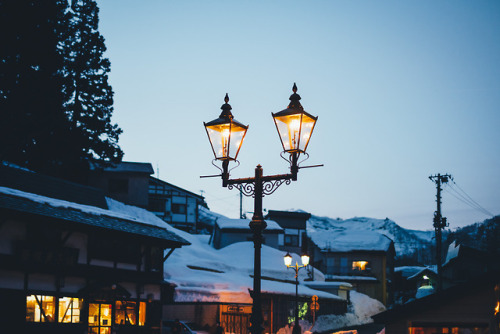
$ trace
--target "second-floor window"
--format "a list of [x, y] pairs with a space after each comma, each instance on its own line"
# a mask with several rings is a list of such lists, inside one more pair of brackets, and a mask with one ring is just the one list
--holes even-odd
[[285, 235], [284, 240], [285, 245], [288, 246], [299, 246], [299, 239], [297, 235]]
[[186, 214], [187, 208], [186, 204], [179, 204], [173, 203], [172, 206], [172, 213], [177, 214]]
[[369, 271], [370, 269], [369, 262], [367, 261], [353, 261], [352, 264], [352, 270], [355, 271], [362, 271], [360, 272]]

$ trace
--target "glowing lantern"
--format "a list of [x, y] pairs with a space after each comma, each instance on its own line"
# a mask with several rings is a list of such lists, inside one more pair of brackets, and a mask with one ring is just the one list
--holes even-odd
[[294, 82], [293, 93], [290, 97], [290, 103], [286, 109], [276, 113], [272, 113], [276, 126], [284, 151], [290, 153], [305, 153], [316, 122], [318, 118], [305, 112], [299, 101], [302, 98], [297, 93], [297, 87]]
[[231, 112], [232, 107], [228, 104], [229, 98], [227, 93], [224, 100], [225, 104], [221, 106], [222, 112], [218, 118], [208, 123], [204, 123], [214, 155], [216, 160], [236, 160], [248, 127], [235, 120]]

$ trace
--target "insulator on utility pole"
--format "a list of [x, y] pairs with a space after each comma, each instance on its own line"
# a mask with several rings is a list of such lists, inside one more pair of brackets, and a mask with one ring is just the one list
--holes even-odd
[[436, 249], [436, 259], [438, 274], [438, 285], [437, 287], [439, 291], [442, 290], [442, 262], [441, 258], [442, 248], [442, 230], [448, 226], [447, 219], [444, 217], [442, 217], [441, 210], [441, 192], [442, 190], [441, 185], [447, 183], [450, 179], [453, 180], [452, 176], [449, 174], [440, 175], [440, 174], [428, 176], [430, 177], [428, 178], [436, 184], [437, 193], [436, 195], [437, 209], [434, 214], [433, 225], [435, 229]]

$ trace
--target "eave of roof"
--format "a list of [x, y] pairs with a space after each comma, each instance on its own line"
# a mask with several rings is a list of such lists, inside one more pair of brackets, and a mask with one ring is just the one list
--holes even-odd
[[56, 207], [52, 206], [47, 203], [36, 202], [26, 198], [9, 194], [0, 193], [0, 208], [11, 211], [47, 217], [60, 221], [64, 221], [79, 224], [86, 227], [122, 232], [148, 238], [152, 238], [164, 243], [165, 241], [175, 247], [179, 247], [185, 245], [189, 245], [190, 243], [174, 233], [160, 227], [152, 225], [144, 224], [121, 218], [94, 214], [67, 207]]

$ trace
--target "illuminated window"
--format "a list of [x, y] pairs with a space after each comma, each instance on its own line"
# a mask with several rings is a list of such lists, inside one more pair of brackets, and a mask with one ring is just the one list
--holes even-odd
[[51, 296], [34, 295], [26, 296], [26, 322], [55, 322], [55, 297]]
[[61, 297], [63, 298], [59, 298], [59, 314], [58, 321], [61, 323], [80, 323], [80, 308], [82, 304], [82, 300], [77, 298], [65, 297]]
[[115, 320], [115, 324], [124, 325], [135, 325], [144, 326], [146, 317], [146, 302], [139, 302], [139, 315], [137, 323], [136, 302], [130, 301], [117, 301], [116, 304]]
[[368, 262], [366, 261], [353, 261], [352, 264], [352, 270], [355, 271], [365, 271], [369, 269]]
[[145, 325], [146, 315], [146, 302], [140, 302], [139, 307], [139, 326], [143, 326]]

